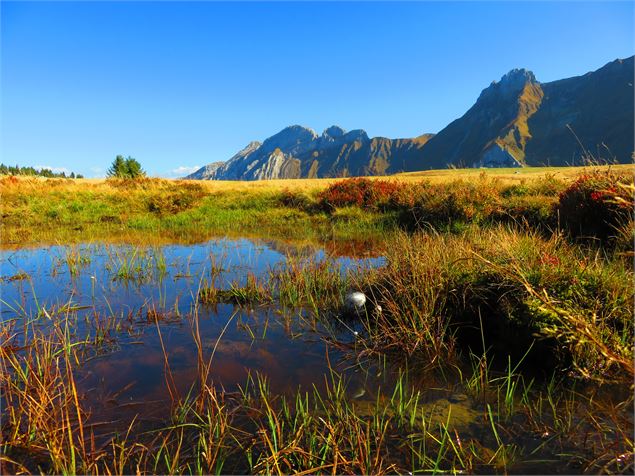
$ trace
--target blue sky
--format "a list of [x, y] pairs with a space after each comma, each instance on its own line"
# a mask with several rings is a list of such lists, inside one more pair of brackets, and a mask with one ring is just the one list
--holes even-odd
[[438, 131], [471, 107], [481, 90], [515, 66], [531, 69], [542, 82], [583, 74], [617, 58], [634, 55], [634, 3], [514, 2], [323, 3], [115, 2], [1, 2], [1, 35], [2, 163], [63, 168], [91, 176], [101, 176], [117, 154], [136, 157], [151, 175], [176, 176], [195, 166], [227, 159], [252, 140], [262, 140], [290, 124], [301, 124], [319, 131], [335, 123], [346, 129], [364, 128], [370, 136], [407, 137]]

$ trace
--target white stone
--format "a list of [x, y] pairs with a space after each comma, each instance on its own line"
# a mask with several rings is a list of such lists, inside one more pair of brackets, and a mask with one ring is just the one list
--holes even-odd
[[345, 307], [352, 311], [359, 311], [363, 309], [365, 305], [366, 301], [366, 297], [363, 293], [359, 292], [353, 292], [348, 294], [345, 298]]

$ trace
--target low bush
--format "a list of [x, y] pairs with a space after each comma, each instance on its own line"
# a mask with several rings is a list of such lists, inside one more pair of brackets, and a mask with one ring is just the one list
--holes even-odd
[[17, 185], [20, 183], [20, 179], [13, 175], [12, 175], [1, 178], [0, 179], [0, 185], [5, 186]]
[[431, 227], [437, 229], [452, 229], [454, 225], [464, 223], [480, 223], [501, 211], [501, 200], [498, 189], [495, 183], [481, 183], [475, 184], [458, 181], [446, 184], [419, 184], [407, 187], [403, 189], [392, 197], [391, 206], [400, 211], [402, 225], [409, 229], [426, 228]]
[[110, 177], [106, 179], [106, 183], [112, 187], [120, 189], [146, 189], [164, 185], [167, 181], [162, 179], [145, 177], [129, 178]]
[[530, 195], [526, 196], [512, 196], [502, 201], [500, 208], [489, 217], [491, 222], [496, 223], [504, 223], [517, 224], [541, 230], [555, 230], [557, 227], [557, 220], [553, 213], [553, 207], [557, 200], [557, 197], [540, 195]]
[[546, 174], [544, 177], [537, 180], [527, 181], [526, 179], [522, 179], [519, 183], [505, 186], [501, 189], [500, 194], [503, 198], [514, 197], [545, 195], [548, 196], [556, 196], [566, 188], [566, 183], [558, 178], [553, 174]]
[[206, 194], [203, 188], [200, 184], [181, 182], [160, 188], [148, 197], [148, 211], [162, 215], [169, 214], [175, 214], [193, 207]]
[[193, 193], [189, 193], [186, 191], [180, 191], [154, 195], [148, 198], [148, 210], [151, 212], [161, 214], [175, 214], [193, 207], [200, 197]]
[[559, 195], [559, 200], [555, 208], [561, 225], [572, 235], [578, 237], [582, 236], [598, 238], [603, 241], [610, 241], [619, 234], [618, 229], [633, 219], [633, 177], [615, 173], [610, 170], [602, 171], [597, 170], [581, 175], [578, 179]]
[[301, 192], [292, 191], [288, 189], [284, 189], [280, 194], [279, 199], [280, 204], [285, 207], [298, 209], [305, 211], [310, 211], [313, 209], [314, 203], [309, 196]]
[[354, 206], [367, 209], [378, 209], [386, 205], [395, 194], [400, 187], [398, 183], [392, 181], [380, 180], [371, 180], [363, 178], [353, 178], [334, 183], [318, 194], [318, 202], [322, 209], [331, 212], [337, 207]]

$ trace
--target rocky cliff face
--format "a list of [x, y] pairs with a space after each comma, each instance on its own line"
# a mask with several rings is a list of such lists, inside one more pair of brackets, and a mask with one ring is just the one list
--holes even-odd
[[539, 83], [531, 72], [523, 69], [514, 69], [482, 91], [475, 104], [460, 118], [451, 123], [436, 135], [427, 134], [410, 139], [369, 138], [364, 130], [346, 131], [337, 126], [328, 127], [320, 136], [311, 129], [296, 125], [288, 127], [261, 143], [254, 141], [225, 163], [208, 165], [188, 177], [223, 180], [244, 180], [382, 175], [405, 171], [446, 168], [451, 165], [461, 167], [502, 167], [580, 164], [591, 153], [595, 158], [627, 163], [632, 161], [634, 137], [634, 96], [633, 91], [634, 57], [616, 60], [595, 71], [581, 76], [548, 83]]
[[184, 178], [186, 179], [207, 180], [211, 179], [214, 175], [215, 171], [220, 167], [226, 163], [224, 162], [213, 162], [199, 169], [193, 173]]
[[421, 149], [432, 135], [424, 135], [414, 139], [405, 139], [369, 138], [364, 130], [355, 130], [348, 132], [337, 126], [328, 127], [320, 136], [312, 129], [295, 125], [286, 128], [261, 143], [253, 142], [221, 165], [204, 172], [204, 168], [187, 177], [192, 179], [199, 178], [222, 180], [249, 180], [291, 178], [337, 177], [367, 175], [382, 175], [404, 170], [408, 167], [416, 167], [421, 157]]

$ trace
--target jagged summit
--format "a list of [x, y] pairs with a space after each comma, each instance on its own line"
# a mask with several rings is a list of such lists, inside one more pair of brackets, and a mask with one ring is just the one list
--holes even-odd
[[511, 70], [502, 77], [499, 83], [502, 84], [523, 84], [528, 81], [532, 82], [536, 82], [535, 74], [531, 71], [523, 68], [516, 68]]
[[336, 125], [334, 125], [324, 130], [322, 134], [322, 137], [335, 139], [341, 137], [346, 134], [346, 131], [342, 128]]
[[523, 68], [516, 68], [503, 75], [499, 82], [494, 81], [486, 88], [482, 91], [479, 100], [488, 99], [497, 96], [501, 96], [508, 97], [514, 95], [523, 90], [524, 87], [528, 84], [539, 84], [536, 79], [534, 73]]
[[263, 150], [270, 152], [274, 151], [276, 149], [288, 149], [312, 142], [319, 137], [314, 130], [309, 128], [298, 125], [293, 125], [285, 128], [279, 132], [265, 140], [262, 144]]

